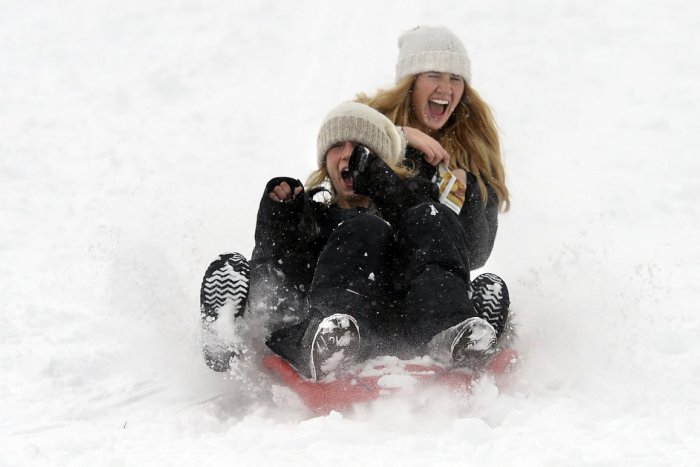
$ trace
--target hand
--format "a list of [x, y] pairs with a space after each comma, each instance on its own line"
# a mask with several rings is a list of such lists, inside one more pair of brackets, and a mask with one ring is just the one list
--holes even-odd
[[354, 148], [348, 164], [348, 169], [353, 181], [353, 189], [355, 193], [372, 197], [378, 188], [385, 180], [383, 173], [389, 172], [393, 173], [385, 163], [379, 157], [364, 146], [358, 144]]
[[439, 142], [427, 134], [415, 128], [409, 127], [402, 127], [406, 136], [409, 145], [425, 154], [425, 160], [432, 166], [436, 166], [441, 163], [443, 163], [449, 167], [450, 156], [448, 152], [443, 148]]
[[303, 189], [301, 186], [298, 186], [293, 190], [287, 182], [281, 182], [280, 184], [276, 185], [268, 195], [271, 199], [275, 201], [282, 202], [290, 200], [295, 196], [301, 193]]
[[354, 181], [365, 171], [368, 163], [372, 159], [377, 158], [377, 156], [370, 151], [367, 147], [358, 144], [354, 148], [349, 161], [348, 169]]
[[428, 180], [417, 178], [403, 179], [379, 157], [361, 145], [357, 145], [354, 149], [349, 161], [348, 167], [353, 181], [353, 189], [356, 194], [369, 196], [380, 211], [382, 217], [390, 223], [395, 223], [403, 210], [422, 202], [436, 200], [439, 196], [437, 186]]
[[357, 145], [354, 149], [349, 161], [348, 167], [353, 181], [353, 189], [355, 193], [371, 197], [376, 204], [383, 204], [387, 202], [395, 202], [395, 199], [404, 188], [403, 180], [378, 156], [362, 145]]

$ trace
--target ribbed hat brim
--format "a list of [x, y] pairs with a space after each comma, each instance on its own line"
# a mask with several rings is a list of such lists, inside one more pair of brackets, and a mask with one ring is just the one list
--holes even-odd
[[337, 142], [352, 141], [363, 145], [367, 147], [388, 163], [395, 164], [403, 157], [403, 142], [395, 125], [386, 117], [379, 112], [368, 106], [357, 102], [347, 102], [338, 106], [329, 112], [322, 125], [317, 139], [318, 161], [319, 167], [323, 164], [326, 153]]

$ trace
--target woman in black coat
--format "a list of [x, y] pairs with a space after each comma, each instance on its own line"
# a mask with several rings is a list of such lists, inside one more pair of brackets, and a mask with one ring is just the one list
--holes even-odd
[[[497, 231], [499, 210], [508, 211], [510, 203], [498, 130], [490, 107], [473, 87], [471, 62], [464, 44], [455, 33], [442, 26], [420, 26], [400, 34], [398, 42], [399, 47], [394, 84], [371, 95], [359, 94], [358, 100], [376, 109], [398, 125], [405, 134], [409, 147], [405, 157], [415, 163], [422, 178], [433, 179], [437, 172], [445, 185], [455, 178], [460, 182], [453, 186], [466, 191], [465, 203], [452, 203], [451, 207], [456, 211], [466, 232], [472, 270], [483, 266], [491, 253]], [[442, 200], [449, 202], [448, 191], [442, 191]]]
[[[446, 364], [464, 365], [493, 353], [498, 332], [479, 306], [481, 289], [470, 287], [470, 259], [484, 239], [471, 240], [454, 212], [439, 200], [438, 186], [423, 177], [416, 177], [403, 164], [406, 140], [389, 119], [362, 103], [345, 103], [328, 113], [318, 137], [318, 171], [310, 178], [308, 190], [297, 179], [275, 178], [267, 184], [260, 205], [256, 229], [256, 243], [251, 262], [251, 306], [270, 316], [267, 346], [290, 362], [300, 373], [318, 380], [363, 358], [385, 353], [405, 357], [427, 354]], [[507, 313], [507, 293], [504, 289], [497, 319], [493, 323], [504, 321]], [[474, 203], [485, 213], [480, 197], [470, 192], [465, 203]], [[330, 191], [325, 201], [317, 200], [324, 182]], [[494, 240], [485, 238], [489, 253]]]

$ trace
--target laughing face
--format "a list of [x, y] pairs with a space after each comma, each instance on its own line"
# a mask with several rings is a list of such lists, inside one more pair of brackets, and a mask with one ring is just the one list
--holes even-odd
[[325, 162], [326, 170], [336, 193], [336, 203], [342, 208], [365, 207], [369, 206], [369, 198], [365, 196], [356, 194], [353, 189], [353, 182], [348, 169], [349, 161], [356, 143], [347, 141], [334, 144], [326, 153]]
[[448, 73], [432, 72], [427, 72], [419, 75], [414, 82], [411, 98], [411, 103], [421, 130], [429, 134], [441, 128], [445, 125], [459, 103], [465, 89], [465, 82], [460, 76]]

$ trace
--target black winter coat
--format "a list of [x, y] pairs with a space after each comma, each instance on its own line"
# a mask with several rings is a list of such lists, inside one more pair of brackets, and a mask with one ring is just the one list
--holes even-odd
[[[273, 263], [289, 278], [294, 277], [294, 286], [302, 289], [310, 284], [318, 256], [329, 235], [338, 224], [368, 210], [364, 209], [342, 209], [314, 201], [306, 191], [289, 201], [280, 203], [269, 198], [268, 193], [283, 180], [293, 189], [304, 185], [298, 180], [286, 177], [277, 177], [268, 182], [260, 202], [255, 233], [255, 246], [251, 260], [252, 264]], [[489, 194], [487, 203], [483, 204], [483, 199], [475, 176], [467, 171], [467, 184], [466, 199], [458, 218], [466, 234], [470, 269], [477, 269], [485, 264], [492, 251], [498, 227], [498, 198], [494, 189], [487, 184]], [[423, 153], [409, 146], [406, 152], [406, 159], [412, 162], [418, 171], [418, 177], [426, 181], [433, 179], [436, 169], [425, 161]], [[407, 204], [412, 205], [435, 198], [436, 194], [430, 192], [423, 184], [411, 189], [413, 199]], [[379, 212], [395, 227], [399, 213], [387, 208]]]

